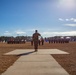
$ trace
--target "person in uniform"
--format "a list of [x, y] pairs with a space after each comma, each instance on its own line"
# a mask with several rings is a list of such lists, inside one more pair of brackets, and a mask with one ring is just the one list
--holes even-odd
[[35, 52], [39, 51], [38, 50], [38, 46], [39, 40], [39, 36], [41, 36], [36, 29], [35, 32], [32, 37], [34, 45]]

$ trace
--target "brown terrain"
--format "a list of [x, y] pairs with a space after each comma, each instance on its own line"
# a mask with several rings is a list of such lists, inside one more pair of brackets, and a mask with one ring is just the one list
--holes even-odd
[[[49, 45], [48, 41], [46, 44], [45, 42], [43, 46], [41, 45], [38, 47], [41, 49], [59, 49], [63, 51], [65, 51], [71, 54], [58, 54], [52, 55], [63, 68], [65, 68], [66, 71], [71, 75], [76, 75], [76, 42], [73, 42], [61, 44], [57, 43], [58, 44], [52, 44], [50, 43]], [[0, 74], [4, 72], [5, 70], [6, 72], [6, 69], [12, 65], [19, 57], [20, 56], [15, 56], [11, 55], [10, 57], [9, 55], [7, 56], [3, 54], [6, 53], [16, 49], [33, 49], [33, 45], [32, 47], [31, 45], [28, 41], [28, 44], [27, 42], [24, 44], [14, 44], [0, 43]]]

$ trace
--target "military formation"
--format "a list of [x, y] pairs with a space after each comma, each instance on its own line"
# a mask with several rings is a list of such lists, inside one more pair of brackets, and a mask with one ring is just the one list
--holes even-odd
[[24, 40], [8, 40], [7, 43], [10, 44], [23, 44], [27, 42]]
[[[31, 41], [31, 46], [34, 46], [35, 52], [39, 51], [38, 50], [38, 46], [40, 45], [44, 45], [44, 42], [46, 42], [50, 44], [54, 44], [61, 43], [59, 44], [69, 43], [71, 41], [76, 41], [76, 37], [68, 37], [68, 39], [65, 35], [65, 37], [61, 37], [60, 35], [60, 37], [58, 36], [46, 38], [43, 38], [39, 32], [38, 34], [38, 30], [35, 30], [35, 33], [32, 34], [32, 37], [22, 36], [18, 36], [14, 38], [15, 37], [0, 37], [0, 42], [3, 41], [4, 43], [4, 39], [6, 43], [7, 41], [7, 44], [24, 44], [29, 41], [30, 43]], [[40, 37], [40, 38], [39, 39], [39, 37]]]
[[[29, 41], [29, 43], [30, 41], [32, 46], [33, 46], [37, 44], [38, 45], [44, 45], [44, 42], [48, 42], [50, 44], [54, 44], [59, 43], [63, 44], [64, 43], [68, 43], [72, 41], [74, 41], [72, 42], [76, 41], [76, 36], [64, 36], [63, 38], [60, 36], [48, 37], [50, 38], [46, 37], [48, 38], [43, 38], [40, 33], [39, 34], [37, 30], [35, 30], [35, 33], [31, 36], [27, 37], [29, 36], [20, 36], [14, 37], [10, 36], [12, 37], [7, 37], [1, 36], [0, 38], [0, 42], [3, 42], [4, 44], [4, 42], [8, 44], [23, 44]], [[71, 38], [66, 38], [69, 37]], [[40, 37], [40, 38], [39, 39], [39, 37]]]
[[68, 39], [48, 39], [48, 42], [51, 43], [69, 43], [70, 40]]

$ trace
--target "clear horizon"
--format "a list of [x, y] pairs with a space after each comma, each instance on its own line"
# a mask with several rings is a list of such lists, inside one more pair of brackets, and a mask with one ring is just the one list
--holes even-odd
[[32, 34], [33, 34], [35, 30], [39, 30], [38, 31], [43, 37], [60, 36], [76, 36], [76, 0], [0, 0], [0, 36], [18, 36], [16, 35], [23, 36], [32, 36]]

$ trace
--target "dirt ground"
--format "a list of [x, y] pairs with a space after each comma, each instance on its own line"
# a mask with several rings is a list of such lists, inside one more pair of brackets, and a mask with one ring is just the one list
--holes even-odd
[[[72, 42], [63, 44], [52, 44], [50, 43], [49, 45], [48, 41], [46, 44], [45, 42], [43, 46], [41, 45], [38, 47], [41, 49], [59, 49], [63, 51], [65, 51], [71, 54], [66, 55], [68, 54], [58, 54], [52, 55], [58, 62], [63, 68], [65, 68], [66, 71], [71, 75], [76, 75], [76, 42]], [[10, 56], [5, 56], [4, 53], [6, 53], [16, 49], [33, 49], [33, 45], [32, 47], [30, 43], [20, 44], [14, 44], [0, 43], [0, 74], [4, 72], [5, 70], [6, 72], [6, 69], [14, 63], [19, 57], [20, 56], [12, 56], [14, 55]]]

